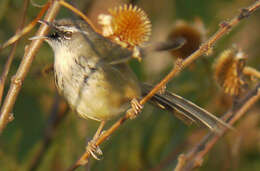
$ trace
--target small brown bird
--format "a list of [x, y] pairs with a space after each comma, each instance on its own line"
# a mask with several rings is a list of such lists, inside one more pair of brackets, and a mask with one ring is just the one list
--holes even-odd
[[[104, 122], [124, 112], [130, 107], [131, 103], [139, 107], [136, 99], [138, 99], [145, 95], [151, 90], [152, 86], [140, 83], [126, 62], [131, 59], [132, 53], [130, 50], [126, 49], [97, 33], [91, 28], [89, 24], [82, 20], [61, 19], [53, 23], [43, 22], [51, 27], [54, 32], [45, 37], [34, 37], [34, 39], [44, 38], [52, 48], [54, 52], [54, 66], [55, 80], [58, 91], [67, 101], [73, 110], [75, 110], [81, 117], [93, 119], [99, 121], [103, 121], [90, 146], [95, 144], [93, 142], [99, 136], [104, 124]], [[223, 126], [229, 127], [225, 122], [191, 102], [175, 94], [166, 91], [162, 93], [158, 93], [152, 97], [151, 102], [161, 108], [173, 112], [176, 110], [183, 114], [183, 117], [192, 121], [201, 123], [206, 126], [211, 130], [215, 132], [220, 132]], [[93, 148], [88, 150], [95, 157]], [[94, 152], [101, 153], [100, 149]]]

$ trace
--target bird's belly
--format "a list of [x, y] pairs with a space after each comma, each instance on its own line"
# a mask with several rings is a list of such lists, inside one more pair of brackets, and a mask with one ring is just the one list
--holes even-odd
[[111, 87], [103, 77], [97, 73], [90, 76], [87, 81], [83, 77], [81, 81], [77, 82], [73, 81], [69, 81], [64, 88], [64, 96], [67, 100], [72, 108], [83, 118], [88, 118], [100, 121], [103, 120], [108, 120], [118, 115], [126, 110], [129, 106], [131, 99], [125, 96], [125, 93], [114, 87]]
[[108, 120], [118, 115], [126, 110], [129, 106], [129, 102], [125, 102], [125, 103], [119, 106], [112, 103], [110, 100], [109, 96], [105, 96], [101, 94], [105, 92], [103, 90], [99, 92], [99, 90], [95, 90], [95, 93], [91, 91], [86, 91], [84, 92], [85, 96], [86, 94], [90, 96], [87, 96], [83, 97], [79, 104], [80, 105], [76, 105], [76, 110], [79, 115], [84, 118], [88, 118], [100, 121], [103, 120]]

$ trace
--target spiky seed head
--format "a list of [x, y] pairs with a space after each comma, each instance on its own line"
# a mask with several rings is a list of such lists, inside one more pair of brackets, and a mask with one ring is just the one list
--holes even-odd
[[238, 95], [241, 93], [242, 87], [245, 83], [242, 79], [244, 66], [245, 66], [246, 56], [242, 51], [239, 51], [233, 48], [232, 49], [228, 49], [222, 52], [216, 61], [214, 67], [214, 76], [217, 82], [223, 89], [225, 93], [232, 95]]
[[109, 14], [107, 15], [101, 14], [99, 17], [99, 23], [104, 26], [103, 27], [103, 35], [107, 37], [109, 37], [117, 42], [122, 45], [133, 47], [135, 46], [139, 46], [148, 41], [151, 34], [151, 23], [146, 14], [142, 9], [136, 6], [134, 6], [130, 4], [129, 5], [125, 4], [125, 5], [114, 8], [109, 10]]
[[173, 41], [179, 38], [183, 38], [187, 41], [186, 42], [181, 48], [177, 49], [171, 51], [171, 53], [174, 57], [181, 58], [185, 58], [192, 54], [194, 51], [198, 49], [201, 44], [205, 39], [206, 35], [206, 30], [204, 27], [204, 25], [200, 19], [197, 19], [193, 22], [195, 23], [186, 23], [188, 22], [182, 20], [178, 20], [173, 27], [169, 35], [168, 36], [168, 40], [173, 40]]

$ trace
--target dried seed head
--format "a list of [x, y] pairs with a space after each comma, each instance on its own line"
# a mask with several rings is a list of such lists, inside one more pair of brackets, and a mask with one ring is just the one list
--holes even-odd
[[168, 37], [169, 40], [173, 40], [173, 41], [179, 38], [183, 38], [187, 41], [186, 42], [181, 48], [171, 51], [172, 55], [175, 57], [186, 58], [196, 50], [197, 50], [206, 37], [206, 31], [204, 27], [204, 25], [200, 19], [197, 19], [193, 22], [195, 23], [188, 23], [182, 20], [177, 21], [170, 33]]
[[151, 25], [150, 21], [144, 11], [136, 6], [130, 5], [126, 5], [122, 6], [112, 9], [109, 10], [109, 15], [100, 14], [99, 19], [99, 23], [104, 26], [103, 27], [103, 35], [111, 38], [120, 44], [129, 47], [139, 46], [143, 44], [144, 42], [148, 41], [151, 33]]
[[234, 49], [229, 49], [224, 51], [218, 58], [215, 63], [214, 69], [215, 71], [214, 75], [216, 80], [221, 87], [223, 88], [225, 93], [232, 95], [238, 95], [241, 93], [242, 87], [245, 83], [242, 79], [243, 70], [245, 65], [246, 57], [246, 55], [241, 51], [237, 51], [237, 50], [233, 48]]

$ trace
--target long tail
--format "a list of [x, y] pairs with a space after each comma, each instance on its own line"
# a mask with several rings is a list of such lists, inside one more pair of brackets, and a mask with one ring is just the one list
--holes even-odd
[[[166, 91], [161, 94], [162, 93], [158, 93], [153, 96], [150, 101], [156, 106], [168, 111], [173, 112], [176, 110], [182, 114], [184, 116], [180, 116], [183, 118], [183, 117], [193, 122], [197, 122], [201, 123], [206, 126], [211, 130], [216, 133], [220, 133], [223, 128], [224, 127], [233, 129], [232, 128], [232, 127], [219, 118], [207, 111], [193, 103], [173, 93], [171, 93], [167, 91]], [[142, 87], [142, 91], [143, 95], [146, 95], [152, 88], [152, 86], [143, 83]]]

